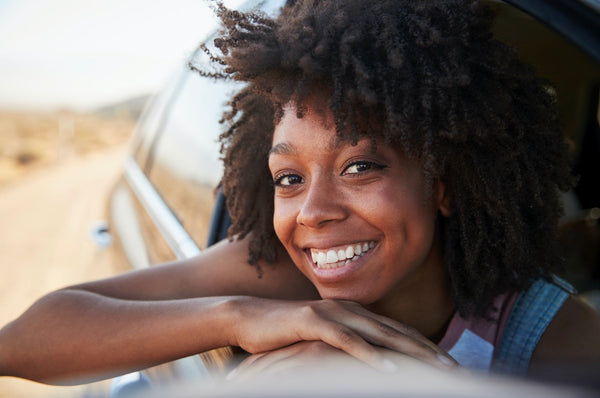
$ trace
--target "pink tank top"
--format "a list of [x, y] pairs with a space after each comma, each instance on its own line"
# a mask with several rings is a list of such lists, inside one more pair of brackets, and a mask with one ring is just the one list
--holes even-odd
[[499, 295], [494, 301], [495, 311], [490, 314], [490, 319], [476, 318], [465, 319], [456, 312], [450, 321], [447, 331], [438, 345], [447, 352], [462, 365], [470, 369], [486, 372], [490, 369], [495, 352], [498, 348], [502, 339], [502, 335], [512, 310], [520, 294], [516, 292]]

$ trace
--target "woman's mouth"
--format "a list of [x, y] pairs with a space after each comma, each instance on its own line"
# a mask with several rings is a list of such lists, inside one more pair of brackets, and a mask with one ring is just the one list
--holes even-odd
[[375, 242], [372, 241], [368, 242], [364, 242], [358, 243], [326, 249], [310, 249], [310, 254], [314, 265], [320, 269], [329, 269], [341, 267], [350, 263], [358, 259], [374, 247]]

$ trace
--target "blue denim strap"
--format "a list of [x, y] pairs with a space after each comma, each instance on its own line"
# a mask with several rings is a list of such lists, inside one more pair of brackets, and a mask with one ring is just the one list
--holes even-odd
[[512, 311], [504, 331], [503, 336], [491, 369], [496, 372], [517, 375], [526, 375], [533, 352], [539, 340], [549, 324], [570, 294], [575, 294], [575, 289], [569, 284], [558, 277], [554, 277], [552, 282], [541, 279], [537, 280], [529, 289], [520, 295]]

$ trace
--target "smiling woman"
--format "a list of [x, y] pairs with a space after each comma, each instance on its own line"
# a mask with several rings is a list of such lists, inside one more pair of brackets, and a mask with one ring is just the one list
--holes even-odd
[[[491, 15], [484, 6], [458, 3], [418, 5], [412, 1], [394, 11], [391, 21], [382, 16], [390, 12], [383, 3], [371, 8], [357, 3], [316, 2], [314, 6], [322, 13], [317, 17], [301, 8], [295, 16], [283, 14], [287, 26], [277, 29], [257, 24], [256, 43], [234, 15], [230, 22], [230, 36], [219, 40], [234, 79], [251, 81], [253, 86], [233, 101], [232, 119], [239, 113], [254, 116], [235, 123], [223, 139], [227, 166], [222, 183], [233, 218], [232, 233], [244, 236], [251, 231], [250, 260], [273, 259], [278, 242], [273, 231], [272, 207], [260, 205], [276, 194], [266, 183], [272, 176], [267, 168], [253, 167], [257, 154], [265, 160], [273, 138], [272, 118], [285, 122], [274, 131], [282, 134], [293, 121], [284, 107], [293, 100], [298, 115], [315, 112], [338, 138], [354, 144], [361, 138], [400, 149], [404, 157], [416, 161], [431, 190], [443, 184], [454, 216], [439, 218], [441, 240], [458, 310], [464, 315], [485, 316], [496, 294], [513, 289], [522, 290], [557, 267], [561, 258], [552, 244], [560, 211], [558, 191], [568, 189], [573, 181], [569, 173], [568, 157], [551, 95], [529, 67], [519, 62], [511, 48], [489, 38]], [[313, 151], [330, 147], [328, 136], [314, 143]], [[277, 42], [262, 41], [261, 34], [277, 34]], [[453, 9], [469, 9], [454, 18]], [[310, 103], [314, 92], [321, 93], [315, 104]], [[262, 106], [259, 120], [254, 107]], [[310, 129], [298, 120], [297, 127]]]
[[364, 138], [353, 144], [339, 140], [332, 124], [327, 129], [311, 103], [302, 118], [297, 118], [297, 108], [288, 106], [281, 121], [275, 128], [269, 162], [275, 188], [273, 224], [277, 236], [296, 265], [313, 284], [323, 299], [345, 299], [368, 305], [386, 298], [391, 303], [411, 303], [432, 314], [438, 312], [445, 322], [454, 308], [448, 291], [439, 295], [440, 303], [430, 300], [430, 308], [424, 308], [422, 296], [429, 296], [433, 293], [425, 287], [430, 285], [432, 280], [445, 280], [436, 221], [438, 211], [449, 215], [448, 198], [444, 196], [443, 184], [439, 181], [428, 187], [419, 162], [408, 159], [398, 148]]
[[[249, 261], [274, 260], [281, 243], [295, 264], [317, 289], [322, 298], [355, 300], [376, 313], [415, 327], [465, 365], [487, 369], [494, 363], [506, 371], [526, 372], [534, 347], [520, 347], [526, 366], [510, 364], [507, 339], [501, 344], [504, 331], [521, 322], [529, 324], [543, 312], [548, 321], [558, 312], [561, 319], [576, 299], [567, 297], [572, 290], [551, 275], [562, 263], [554, 235], [561, 212], [558, 191], [570, 188], [573, 180], [551, 89], [530, 67], [520, 62], [511, 48], [490, 38], [492, 15], [480, 2], [415, 2], [364, 4], [358, 2], [308, 1], [284, 10], [278, 25], [257, 18], [251, 28], [246, 25], [252, 18], [221, 10], [228, 34], [214, 43], [223, 51], [231, 78], [249, 82], [251, 87], [232, 100], [231, 128], [223, 137], [226, 166], [223, 187], [232, 217], [231, 235], [249, 236]], [[576, 329], [593, 340], [591, 352], [572, 346], [554, 359], [569, 361], [580, 355], [598, 362], [598, 339], [588, 334], [599, 327], [598, 317], [588, 310], [589, 318]], [[370, 248], [364, 256], [348, 261], [345, 251], [356, 243]], [[544, 336], [559, 336], [576, 345], [576, 340], [555, 328], [553, 321]], [[549, 322], [529, 331], [529, 338], [537, 342]], [[521, 319], [516, 318], [523, 304], [536, 308]], [[547, 345], [541, 343], [535, 353], [549, 359]], [[268, 160], [269, 168], [256, 167], [256, 158]], [[264, 204], [274, 195], [273, 208]]]
[[257, 12], [237, 12], [217, 4], [216, 11], [224, 25], [213, 50], [201, 46], [220, 72], [199, 68], [201, 75], [246, 83], [230, 100], [221, 137], [224, 171], [220, 184], [232, 218], [230, 237], [192, 258], [68, 288], [46, 295], [0, 333], [0, 373], [53, 382], [80, 380], [118, 374], [227, 345], [239, 347], [251, 355], [238, 367], [237, 376], [286, 371], [304, 360], [339, 355], [383, 372], [396, 372], [407, 356], [444, 370], [463, 366], [474, 370], [507, 372], [524, 375], [545, 364], [600, 363], [600, 317], [574, 295], [569, 285], [552, 274], [561, 264], [555, 233], [561, 212], [559, 192], [572, 186], [567, 147], [561, 134], [552, 90], [509, 47], [491, 38], [492, 14], [481, 2], [468, 0], [380, 0], [298, 0], [289, 2], [276, 19]]

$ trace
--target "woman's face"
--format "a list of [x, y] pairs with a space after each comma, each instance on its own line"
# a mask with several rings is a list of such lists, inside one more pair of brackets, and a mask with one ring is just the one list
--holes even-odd
[[369, 139], [362, 139], [354, 146], [347, 142], [336, 142], [335, 126], [309, 110], [303, 118], [297, 118], [295, 108], [289, 107], [275, 129], [269, 159], [269, 167], [275, 184], [274, 223], [276, 234], [301, 272], [314, 284], [323, 298], [349, 299], [366, 305], [377, 301], [403, 287], [411, 289], [426, 279], [427, 272], [440, 272], [441, 264], [436, 236], [436, 219], [439, 208], [446, 211], [442, 184], [436, 183], [433, 190], [426, 187], [424, 176], [418, 163], [407, 158], [391, 146], [378, 142], [374, 149]]

